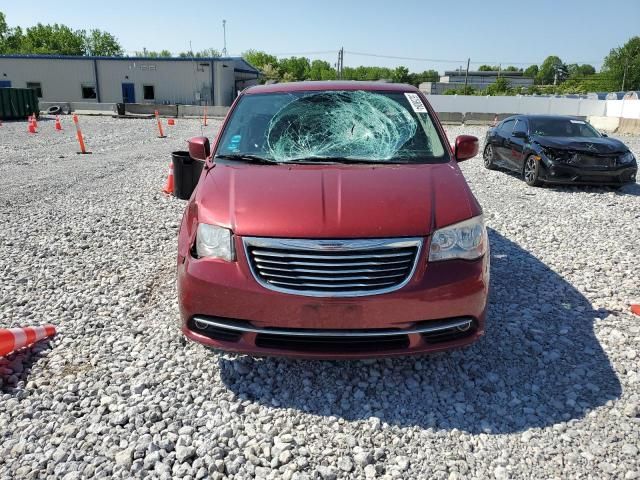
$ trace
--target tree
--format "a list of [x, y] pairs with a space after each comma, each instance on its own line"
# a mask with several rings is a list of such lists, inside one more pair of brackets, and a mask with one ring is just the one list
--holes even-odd
[[289, 81], [301, 81], [306, 79], [309, 77], [310, 67], [310, 62], [308, 58], [304, 57], [292, 57], [283, 59], [278, 62], [278, 68], [283, 78]]
[[335, 79], [337, 74], [335, 70], [331, 66], [328, 62], [321, 60], [313, 60], [310, 67], [309, 74], [309, 78], [312, 80], [331, 80]]
[[275, 67], [278, 65], [278, 60], [275, 56], [268, 54], [265, 52], [251, 49], [244, 52], [242, 56], [248, 63], [261, 70], [267, 65], [271, 65]]
[[544, 61], [540, 67], [537, 77], [538, 82], [542, 84], [552, 84], [561, 82], [568, 76], [567, 67], [558, 56], [548, 56]]
[[478, 69], [478, 71], [497, 71], [499, 70], [499, 66], [483, 65], [481, 65]]
[[422, 83], [427, 82], [437, 82], [440, 76], [438, 72], [434, 70], [427, 70], [420, 73], [409, 73], [409, 83], [417, 87]]
[[222, 56], [221, 52], [219, 50], [212, 48], [208, 48], [201, 51], [196, 52], [195, 55], [196, 58], [217, 58]]
[[504, 77], [499, 77], [494, 83], [490, 85], [484, 90], [487, 95], [500, 95], [511, 94], [513, 93], [509, 85], [509, 80]]
[[172, 53], [168, 50], [154, 51], [149, 51], [144, 48], [143, 51], [135, 51], [134, 54], [137, 57], [161, 58], [163, 58], [172, 57]]
[[43, 54], [75, 55], [79, 56], [84, 54], [84, 38], [81, 31], [72, 31], [68, 26], [56, 24], [50, 25], [45, 25], [38, 23], [36, 26], [27, 28], [21, 43], [21, 53]]
[[124, 50], [113, 35], [93, 28], [88, 33], [84, 30], [73, 30], [62, 24], [44, 25], [39, 22], [36, 26], [27, 28], [25, 32], [19, 27], [11, 28], [7, 25], [5, 15], [0, 11], [0, 53], [78, 55], [121, 56]]
[[276, 66], [269, 64], [262, 66], [261, 71], [263, 75], [263, 81], [279, 81], [281, 77], [278, 70]]
[[407, 67], [402, 66], [398, 66], [393, 70], [392, 79], [393, 83], [409, 83], [409, 71]]
[[623, 77], [624, 79], [624, 90], [640, 90], [640, 36], [635, 36], [630, 39], [621, 47], [612, 49], [604, 60], [602, 71], [606, 74], [609, 79], [609, 89], [614, 90], [623, 89]]
[[123, 49], [115, 37], [107, 32], [103, 32], [98, 29], [93, 29], [86, 33], [83, 32], [84, 46], [84, 55], [101, 56], [123, 56]]
[[6, 18], [3, 12], [0, 12], [0, 42], [4, 42], [9, 31], [8, 26], [6, 22]]
[[20, 27], [10, 28], [6, 22], [6, 16], [0, 11], [0, 54], [19, 53], [23, 35]]
[[567, 64], [567, 70], [570, 77], [583, 77], [595, 74], [596, 73], [595, 69], [592, 65], [586, 64], [581, 65], [575, 64]]
[[524, 70], [524, 75], [525, 77], [529, 77], [536, 78], [539, 72], [539, 68], [538, 65], [532, 65], [530, 66]]

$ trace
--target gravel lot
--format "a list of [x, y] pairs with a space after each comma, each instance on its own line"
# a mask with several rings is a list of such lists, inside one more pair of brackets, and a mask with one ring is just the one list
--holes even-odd
[[[640, 184], [616, 191], [605, 188], [530, 188], [513, 175], [483, 169], [480, 157], [464, 163], [462, 167], [485, 212], [491, 231], [492, 289], [486, 337], [468, 349], [428, 357], [356, 362], [316, 362], [222, 356], [183, 341], [176, 328], [177, 311], [174, 271], [177, 229], [185, 203], [161, 194], [172, 150], [185, 149], [187, 137], [200, 132], [199, 121], [179, 119], [168, 131], [169, 139], [157, 139], [153, 120], [117, 120], [99, 117], [80, 117], [91, 155], [77, 156], [72, 122], [65, 116], [63, 133], [54, 131], [52, 119], [41, 121], [38, 135], [27, 135], [25, 122], [0, 125], [0, 258], [0, 324], [12, 326], [54, 323], [61, 329], [54, 341], [0, 362], [0, 478], [208, 478], [499, 478], [640, 478], [640, 363], [638, 349], [640, 318], [629, 313], [629, 302], [640, 297]], [[485, 127], [447, 127], [451, 139], [462, 132], [484, 137]], [[640, 137], [622, 138], [640, 155]], [[212, 135], [221, 123], [214, 119], [204, 132]]]

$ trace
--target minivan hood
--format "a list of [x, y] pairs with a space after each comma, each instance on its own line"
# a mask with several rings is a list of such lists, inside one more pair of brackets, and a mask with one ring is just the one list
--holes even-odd
[[433, 229], [455, 223], [480, 214], [480, 208], [457, 165], [451, 163], [412, 165], [262, 165], [219, 162], [206, 175], [197, 189], [195, 200], [199, 222], [220, 225], [230, 228], [238, 235], [291, 238], [378, 238], [428, 235]]
[[585, 152], [595, 154], [602, 154], [623, 153], [629, 149], [623, 143], [616, 139], [605, 137], [595, 137], [591, 138], [577, 137], [557, 137], [535, 136], [531, 139], [540, 145], [544, 147], [556, 149], [562, 149]]

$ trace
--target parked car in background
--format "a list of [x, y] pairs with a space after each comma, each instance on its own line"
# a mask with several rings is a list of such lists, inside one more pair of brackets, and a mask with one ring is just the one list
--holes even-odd
[[635, 182], [637, 171], [637, 162], [633, 154], [625, 144], [600, 133], [586, 121], [572, 117], [562, 116], [519, 115], [506, 118], [487, 132], [483, 154], [484, 164], [487, 169], [504, 168], [522, 174], [526, 183], [531, 186], [539, 186], [545, 183], [569, 183], [619, 186]]
[[179, 232], [177, 281], [182, 331], [187, 338], [214, 348], [256, 355], [282, 355], [311, 358], [347, 358], [403, 355], [438, 351], [468, 345], [483, 335], [489, 279], [489, 245], [481, 210], [457, 164], [478, 153], [478, 138], [464, 135], [457, 138], [452, 150], [439, 121], [424, 96], [413, 86], [369, 82], [304, 82], [250, 87], [236, 99], [209, 155], [207, 140], [201, 137], [190, 140], [191, 155], [206, 160], [206, 167], [186, 209]]

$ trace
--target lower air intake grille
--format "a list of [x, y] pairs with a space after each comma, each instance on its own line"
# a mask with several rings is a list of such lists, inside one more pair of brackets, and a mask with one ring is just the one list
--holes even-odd
[[330, 337], [316, 336], [308, 337], [266, 334], [257, 334], [255, 343], [257, 347], [264, 348], [298, 351], [307, 351], [311, 352], [315, 351], [345, 353], [351, 353], [374, 352], [401, 349], [406, 349], [409, 345], [409, 339], [407, 335], [380, 336], [364, 337]]

